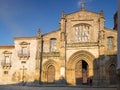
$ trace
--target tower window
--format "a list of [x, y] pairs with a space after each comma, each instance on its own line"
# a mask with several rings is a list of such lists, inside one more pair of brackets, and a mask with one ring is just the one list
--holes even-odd
[[51, 52], [55, 52], [56, 50], [56, 38], [51, 38], [50, 41], [50, 50]]
[[113, 48], [113, 37], [108, 37], [107, 40], [107, 44], [108, 50], [112, 50]]

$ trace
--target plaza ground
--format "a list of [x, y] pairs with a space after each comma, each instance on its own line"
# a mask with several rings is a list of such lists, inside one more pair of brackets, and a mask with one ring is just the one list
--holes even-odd
[[117, 90], [117, 88], [113, 87], [108, 87], [110, 88], [106, 87], [108, 88], [96, 87], [81, 87], [83, 88], [79, 87], [54, 87], [46, 86], [48, 87], [43, 86], [45, 87], [41, 86], [43, 87], [38, 86], [40, 87], [25, 86], [16, 86], [6, 85], [4, 86], [0, 86], [0, 90]]

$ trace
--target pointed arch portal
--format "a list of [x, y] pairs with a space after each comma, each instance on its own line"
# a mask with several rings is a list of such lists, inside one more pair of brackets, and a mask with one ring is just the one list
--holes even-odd
[[68, 83], [74, 85], [87, 84], [88, 78], [93, 76], [93, 62], [95, 58], [90, 52], [84, 51], [79, 51], [75, 53], [70, 57], [68, 62], [67, 63], [66, 68], [67, 66], [66, 73], [66, 78]]
[[[43, 64], [43, 68], [42, 68], [42, 81], [43, 83], [47, 83], [47, 84], [53, 84], [53, 83], [56, 83], [57, 80], [58, 80], [58, 77], [60, 77], [58, 76], [59, 75], [59, 72], [58, 71], [60, 71], [60, 67], [59, 64], [55, 61], [54, 60], [49, 60], [47, 61]], [[58, 77], [57, 76], [58, 76]]]

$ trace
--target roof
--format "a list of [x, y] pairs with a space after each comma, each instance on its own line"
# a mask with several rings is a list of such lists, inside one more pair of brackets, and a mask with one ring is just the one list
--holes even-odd
[[92, 11], [84, 10], [78, 10], [80, 11], [76, 11], [65, 15], [69, 15], [73, 14], [84, 11], [85, 12], [96, 14], [100, 14]]
[[43, 36], [53, 33], [55, 33], [61, 30], [59, 29], [57, 30], [56, 30], [43, 34]]

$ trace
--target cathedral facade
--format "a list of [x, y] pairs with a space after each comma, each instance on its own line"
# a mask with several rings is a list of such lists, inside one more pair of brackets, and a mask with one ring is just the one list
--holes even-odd
[[92, 79], [93, 81], [93, 85], [102, 85], [107, 86], [112, 85], [116, 85], [116, 63], [117, 57], [116, 59], [117, 51], [117, 30], [115, 29], [111, 29], [107, 28], [104, 26], [105, 20], [104, 13], [105, 12], [101, 11], [98, 13], [85, 10], [84, 6], [82, 6], [81, 10], [68, 14], [64, 14], [66, 13], [62, 12], [60, 23], [60, 27], [58, 30], [45, 34], [41, 34], [40, 28], [38, 31], [38, 35], [35, 37], [18, 37], [14, 38], [14, 45], [4, 46], [0, 46], [0, 63], [1, 61], [0, 68], [0, 84], [17, 84], [22, 83], [31, 84], [35, 83], [44, 84], [57, 84], [70, 85], [74, 86], [79, 85], [89, 84], [89, 80]]

